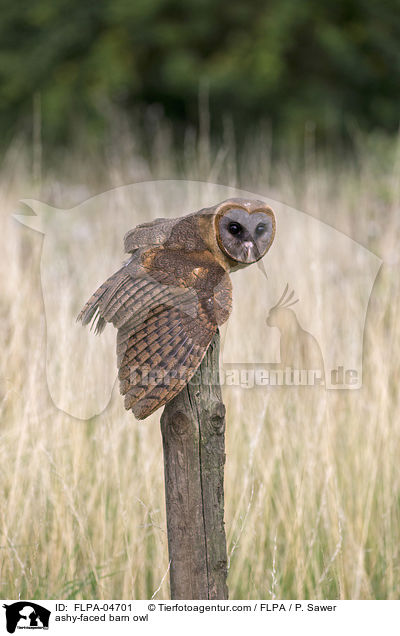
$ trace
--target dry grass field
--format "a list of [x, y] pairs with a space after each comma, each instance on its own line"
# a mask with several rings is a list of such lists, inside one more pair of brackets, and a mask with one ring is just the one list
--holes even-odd
[[[41, 172], [37, 151], [33, 161], [24, 143], [16, 141], [3, 159], [0, 171], [1, 370], [0, 379], [0, 598], [122, 599], [169, 598], [162, 450], [158, 413], [141, 423], [125, 412], [116, 392], [108, 407], [98, 416], [82, 422], [55, 407], [46, 378], [46, 336], [52, 327], [46, 323], [40, 271], [42, 237], [10, 218], [22, 198], [37, 198], [57, 207], [71, 207], [114, 186], [154, 179], [188, 179], [237, 186], [288, 204], [326, 222], [380, 256], [384, 261], [372, 292], [364, 334], [363, 387], [354, 391], [303, 390], [290, 387], [270, 390], [223, 387], [227, 413], [227, 459], [225, 473], [225, 515], [229, 560], [228, 581], [231, 599], [391, 599], [400, 597], [400, 407], [398, 385], [400, 379], [399, 264], [400, 223], [400, 144], [372, 138], [358, 141], [353, 154], [342, 160], [314, 151], [310, 142], [301, 161], [271, 160], [267, 134], [237, 149], [229, 132], [223, 145], [214, 151], [205, 136], [198, 143], [188, 134], [181, 158], [175, 159], [168, 130], [159, 127], [146, 159], [130, 135], [122, 135], [101, 157], [61, 155], [51, 170]], [[87, 292], [122, 259], [120, 226], [113, 237], [103, 232], [103, 244], [91, 243], [81, 285]], [[58, 307], [79, 310], [79, 302], [65, 268], [55, 271]], [[70, 360], [75, 354], [66, 338], [59, 358]], [[104, 247], [113, 240], [113, 264], [103, 256]], [[109, 328], [109, 359], [114, 365], [113, 330]], [[66, 262], [74, 250], [66, 243], [60, 256]], [[339, 320], [341, 297], [340, 280], [336, 287]]]

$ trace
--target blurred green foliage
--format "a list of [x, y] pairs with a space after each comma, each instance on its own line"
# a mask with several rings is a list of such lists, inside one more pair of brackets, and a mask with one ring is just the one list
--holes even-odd
[[349, 122], [363, 130], [382, 129], [391, 132], [398, 128], [400, 91], [400, 0], [228, 0], [95, 0], [0, 0], [0, 126], [3, 141], [22, 129], [32, 126], [33, 96], [40, 95], [43, 137], [49, 143], [66, 142], [77, 129], [101, 135], [111, 111], [116, 108], [131, 113], [151, 104], [161, 104], [167, 116], [176, 122], [198, 125], [199, 91], [207, 93], [213, 126], [219, 127], [225, 113], [231, 114], [238, 129], [245, 129], [261, 119], [269, 120], [278, 131], [302, 135], [307, 122], [314, 122], [317, 130], [328, 137], [344, 130]]

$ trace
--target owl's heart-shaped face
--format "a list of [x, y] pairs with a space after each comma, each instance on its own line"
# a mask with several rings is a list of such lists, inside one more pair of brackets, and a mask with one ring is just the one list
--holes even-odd
[[222, 251], [229, 257], [235, 261], [242, 264], [250, 264], [259, 260], [265, 255], [272, 243], [275, 232], [275, 218], [273, 212], [268, 206], [264, 205], [262, 209], [256, 209], [249, 212], [245, 209], [238, 206], [230, 207], [222, 211], [217, 217], [217, 235], [218, 243]]

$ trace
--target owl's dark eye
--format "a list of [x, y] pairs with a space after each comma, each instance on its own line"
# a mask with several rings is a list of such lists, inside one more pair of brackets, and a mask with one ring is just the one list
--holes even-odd
[[237, 222], [230, 222], [228, 226], [228, 231], [233, 235], [237, 235], [241, 232], [242, 228], [241, 224], [240, 224]]
[[264, 223], [259, 223], [256, 228], [255, 231], [256, 235], [259, 236], [265, 232], [267, 228], [266, 224]]

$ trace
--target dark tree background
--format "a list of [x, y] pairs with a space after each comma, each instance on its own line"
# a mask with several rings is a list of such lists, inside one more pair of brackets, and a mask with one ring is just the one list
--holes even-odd
[[76, 129], [102, 136], [110, 110], [117, 108], [129, 114], [153, 104], [160, 104], [168, 117], [177, 124], [197, 124], [199, 92], [205, 91], [208, 96], [213, 125], [218, 129], [225, 113], [229, 113], [238, 129], [244, 129], [260, 120], [269, 120], [275, 129], [290, 135], [303, 134], [305, 123], [312, 121], [319, 132], [328, 137], [346, 129], [349, 123], [363, 130], [380, 129], [392, 133], [398, 128], [400, 92], [400, 0], [207, 0], [19, 0], [0, 0], [0, 124], [3, 144], [19, 130], [28, 129], [31, 124], [34, 95], [40, 96], [44, 140], [49, 144], [65, 142]]

